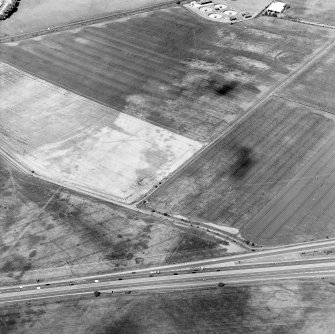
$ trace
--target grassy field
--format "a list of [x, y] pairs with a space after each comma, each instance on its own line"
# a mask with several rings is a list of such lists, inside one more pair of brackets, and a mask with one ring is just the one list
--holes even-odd
[[335, 25], [335, 5], [334, 1], [330, 0], [295, 0], [290, 3], [291, 7], [286, 14], [290, 16], [302, 18], [308, 21], [316, 22], [320, 23], [325, 24]]
[[297, 24], [292, 22], [265, 17], [234, 26], [218, 24], [204, 20], [180, 7], [167, 10], [161, 10], [88, 27], [0, 46], [0, 58], [33, 74], [123, 112], [196, 140], [206, 142], [220, 133], [259, 98], [286, 76], [314, 51], [334, 35], [333, 31]]
[[[194, 161], [169, 182], [164, 185], [148, 198], [145, 205], [163, 212], [178, 214], [200, 220], [241, 228], [245, 238], [263, 232], [263, 224], [249, 224], [247, 230], [242, 229], [290, 180], [295, 178], [297, 174], [318, 150], [332, 132], [334, 127], [334, 121], [316, 113], [306, 107], [278, 98], [271, 98], [254, 113], [237, 126], [227, 135]], [[267, 242], [278, 242], [271, 239]], [[273, 228], [272, 223], [270, 219], [269, 224]]]
[[[224, 255], [227, 251], [214, 240], [204, 236], [190, 229], [184, 230], [173, 227], [170, 222], [164, 223], [157, 218], [141, 214], [113, 205], [76, 194], [67, 190], [19, 173], [0, 159], [0, 284], [9, 283], [17, 284], [20, 282], [39, 279], [43, 280], [91, 274], [115, 270], [119, 270], [173, 262], [188, 261], [191, 254], [198, 259]], [[187, 247], [183, 246], [186, 239]]]
[[19, 4], [18, 9], [10, 18], [4, 21], [0, 21], [0, 37], [8, 36], [30, 32], [66, 24], [71, 22], [98, 17], [105, 16], [109, 14], [121, 11], [132, 10], [152, 5], [166, 2], [166, 0], [137, 0], [125, 1], [111, 0], [107, 1], [101, 0], [55, 0], [21, 0]]
[[282, 90], [281, 95], [298, 101], [298, 102], [335, 114], [334, 100], [335, 80], [335, 46], [330, 51], [317, 62], [303, 72], [289, 85]]
[[37, 175], [41, 175], [59, 184], [86, 190], [99, 196], [129, 203], [138, 198], [179, 166], [201, 147], [199, 143], [128, 115], [96, 103], [39, 79], [4, 64], [0, 64], [0, 73], [3, 78], [0, 83], [0, 97], [2, 108], [0, 115], [0, 136], [3, 148]]
[[203, 289], [163, 293], [120, 295], [107, 296], [103, 294], [97, 299], [93, 296], [46, 303], [33, 301], [28, 304], [21, 304], [6, 306], [0, 306], [0, 331], [7, 334], [34, 333], [89, 333], [93, 334], [114, 333], [122, 334], [191, 333], [205, 333], [216, 334], [220, 333], [239, 334], [245, 333], [256, 334], [282, 333], [289, 334], [332, 334], [334, 326], [334, 286], [328, 281], [293, 281], [275, 282], [264, 284], [237, 286], [227, 286], [223, 288]]

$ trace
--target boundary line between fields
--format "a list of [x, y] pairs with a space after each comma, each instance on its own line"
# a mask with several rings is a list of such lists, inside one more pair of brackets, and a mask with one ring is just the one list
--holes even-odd
[[331, 42], [326, 44], [321, 47], [315, 52], [302, 64], [297, 68], [290, 74], [273, 87], [271, 91], [265, 93], [266, 95], [262, 96], [255, 104], [245, 111], [244, 115], [243, 115], [235, 122], [216, 138], [206, 145], [206, 144], [196, 153], [188, 160], [168, 176], [166, 181], [162, 180], [162, 184], [148, 192], [146, 195], [136, 202], [132, 203], [139, 205], [142, 201], [146, 199], [162, 188], [170, 183], [184, 170], [217, 144], [219, 142], [236, 128], [236, 126], [243, 122], [255, 112], [261, 106], [266, 102], [285, 86], [291, 82], [307, 68], [329, 51], [335, 44], [335, 39], [332, 39]]
[[286, 101], [291, 102], [298, 105], [311, 109], [311, 112], [322, 115], [323, 116], [334, 121], [335, 121], [335, 113], [333, 113], [327, 108], [323, 108], [319, 106], [314, 106], [303, 101], [299, 101], [289, 96], [277, 95], [276, 93], [275, 96]]
[[325, 24], [317, 22], [309, 21], [298, 17], [294, 17], [287, 15], [288, 16], [277, 17], [280, 19], [294, 22], [307, 25], [316, 26], [321, 28], [334, 29], [335, 29], [335, 26], [333, 25]]
[[56, 33], [72, 29], [75, 29], [86, 26], [100, 23], [133, 15], [144, 13], [166, 8], [172, 5], [177, 5], [174, 0], [169, 0], [162, 3], [158, 4], [127, 11], [121, 11], [111, 14], [104, 16], [81, 20], [76, 21], [58, 26], [46, 28], [39, 30], [26, 33], [9, 36], [1, 37], [0, 39], [0, 43], [7, 43], [14, 42], [53, 33]]

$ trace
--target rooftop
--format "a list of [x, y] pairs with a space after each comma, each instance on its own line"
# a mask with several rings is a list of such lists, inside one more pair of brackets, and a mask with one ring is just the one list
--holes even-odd
[[275, 1], [277, 2], [273, 2], [267, 9], [270, 11], [281, 13], [284, 11], [286, 4], [283, 2]]

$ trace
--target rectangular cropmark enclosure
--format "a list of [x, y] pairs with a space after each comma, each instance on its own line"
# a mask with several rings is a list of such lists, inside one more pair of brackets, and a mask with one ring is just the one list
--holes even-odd
[[106, 107], [27, 74], [8, 65], [0, 64], [1, 87], [0, 94], [1, 103], [0, 120], [0, 137], [3, 143], [3, 149], [37, 175], [44, 177], [51, 181], [104, 198], [110, 198], [129, 203], [142, 195], [186, 160], [201, 147], [199, 143], [133, 117]]

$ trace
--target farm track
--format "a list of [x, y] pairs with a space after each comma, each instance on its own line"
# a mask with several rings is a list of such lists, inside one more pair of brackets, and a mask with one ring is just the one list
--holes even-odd
[[276, 97], [277, 97], [284, 100], [296, 103], [297, 104], [308, 108], [312, 110], [316, 113], [322, 114], [323, 115], [333, 120], [335, 120], [335, 113], [331, 112], [332, 111], [327, 110], [327, 108], [320, 106], [314, 106], [303, 101], [301, 101], [297, 98], [293, 98], [281, 95], [276, 95]]
[[[326, 45], [303, 64], [293, 73], [274, 89], [270, 95], [273, 95], [286, 85], [291, 82], [301, 73], [319, 59], [331, 49], [334, 45], [334, 41], [330, 42], [332, 43]], [[317, 138], [313, 138], [313, 134], [316, 133], [314, 126], [311, 127], [314, 128], [314, 132], [308, 139], [303, 140], [304, 135], [300, 136], [299, 142], [297, 146], [301, 145], [306, 147], [308, 152], [313, 145], [313, 142], [317, 142], [325, 135], [321, 132]], [[215, 141], [208, 146], [203, 149], [196, 157], [192, 159], [192, 165], [199, 161], [200, 162], [199, 156], [205, 156], [204, 152], [208, 152], [210, 147], [213, 151], [212, 157], [206, 156], [205, 160], [209, 160], [213, 158], [215, 150], [214, 147]], [[280, 177], [274, 180], [270, 177], [264, 182], [266, 183], [270, 181], [272, 182], [276, 181], [278, 182], [285, 173], [290, 170], [293, 164], [288, 164], [285, 169], [284, 173], [280, 175]], [[190, 163], [186, 166], [185, 166], [180, 170], [178, 175], [175, 174], [173, 178], [170, 178], [168, 182], [166, 182], [164, 187], [168, 186], [173, 180], [183, 172], [187, 170], [187, 166], [191, 166]], [[294, 150], [291, 157], [296, 158], [296, 154]], [[237, 224], [240, 217], [235, 220], [233, 225]], [[159, 190], [155, 190], [151, 196], [159, 192]], [[226, 134], [229, 139], [229, 137], [226, 133], [218, 138], [223, 138]], [[249, 197], [250, 200], [252, 198], [253, 194], [252, 193]], [[228, 129], [226, 132], [230, 133], [231, 129]], [[277, 162], [273, 161], [273, 166]], [[244, 116], [247, 118], [248, 114]], [[239, 128], [235, 126], [236, 130]], [[280, 167], [276, 170], [279, 171]], [[266, 101], [268, 97], [264, 99]], [[279, 166], [282, 168], [285, 166]], [[258, 190], [259, 191], [261, 187], [259, 187]], [[287, 157], [285, 154], [283, 156]], [[275, 175], [275, 173], [272, 174]]]
[[285, 88], [281, 93], [285, 98], [295, 100], [299, 103], [319, 110], [324, 113], [327, 113], [331, 117], [335, 117], [335, 113], [333, 97], [335, 84], [334, 77], [335, 60], [334, 55], [335, 47], [329, 53], [324, 55], [311, 69], [310, 71], [302, 73], [292, 84]]
[[163, 3], [155, 5], [144, 7], [137, 9], [133, 10], [129, 10], [108, 15], [89, 19], [77, 21], [45, 29], [41, 29], [37, 31], [26, 33], [9, 36], [4, 37], [0, 38], [0, 43], [5, 43], [14, 42], [22, 40], [40, 36], [53, 33], [65, 31], [70, 29], [74, 29], [94, 24], [101, 23], [111, 20], [125, 17], [137, 14], [144, 13], [152, 11], [159, 9], [167, 8], [176, 4], [174, 0], [170, 0]]
[[245, 112], [241, 117], [218, 136], [205, 146], [192, 157], [172, 173], [171, 174], [168, 180], [163, 183], [160, 187], [154, 189], [147, 194], [145, 198], [147, 198], [154, 195], [158, 190], [164, 186], [166, 186], [172, 182], [189, 166], [197, 162], [204, 155], [222, 140], [230, 133], [235, 130], [236, 126], [237, 126], [243, 122], [254, 113], [256, 113], [257, 109], [260, 107], [269, 99], [279, 91], [286, 85], [290, 83], [307, 68], [329, 51], [335, 44], [335, 40], [332, 40], [331, 42], [324, 45], [312, 55], [294, 71], [289, 75], [275, 85], [270, 92], [268, 92], [257, 101], [249, 108]]
[[334, 25], [321, 23], [308, 20], [298, 17], [292, 17], [288, 15], [286, 16], [280, 17], [279, 19], [291, 21], [298, 23], [303, 24], [320, 27], [322, 28], [335, 29], [335, 27]]

